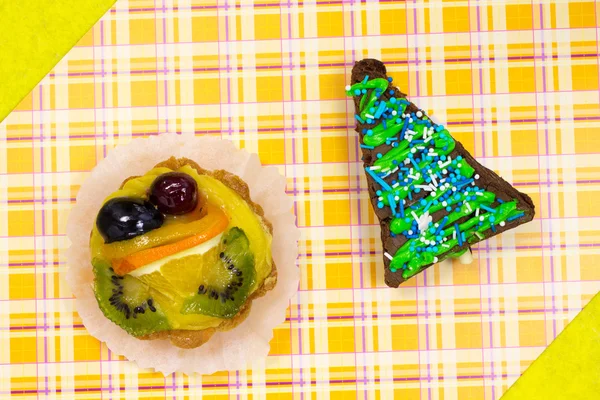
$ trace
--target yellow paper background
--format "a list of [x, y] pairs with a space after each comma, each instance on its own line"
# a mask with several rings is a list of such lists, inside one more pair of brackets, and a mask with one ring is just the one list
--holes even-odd
[[[0, 396], [53, 397], [155, 398], [264, 399], [498, 399], [564, 327], [600, 289], [599, 247], [600, 149], [596, 3], [592, 1], [536, 2], [516, 0], [372, 2], [305, 2], [184, 0], [119, 0], [0, 125]], [[96, 163], [113, 146], [162, 131], [217, 136], [233, 140], [285, 174], [302, 234], [298, 263], [302, 273], [300, 292], [292, 301], [286, 322], [274, 331], [269, 358], [248, 369], [203, 376], [175, 374], [166, 378], [128, 363], [89, 335], [75, 312], [64, 280], [65, 221], [78, 189]], [[473, 265], [435, 266], [395, 291], [384, 286], [379, 230], [369, 204], [352, 115], [352, 103], [343, 93], [353, 62], [367, 56], [383, 58], [399, 87], [444, 125], [480, 160], [534, 199], [538, 212], [535, 221], [475, 246]]]
[[600, 369], [598, 365], [600, 358], [600, 294], [594, 297], [589, 303], [530, 367], [502, 398], [504, 400], [516, 400], [525, 399], [532, 400], [560, 399], [586, 400], [600, 397]]
[[0, 1], [0, 122], [20, 102], [111, 6], [116, 0], [18, 0], [18, 1]]

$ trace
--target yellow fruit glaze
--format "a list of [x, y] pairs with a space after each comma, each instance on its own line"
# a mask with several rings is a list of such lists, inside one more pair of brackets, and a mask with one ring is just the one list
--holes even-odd
[[186, 173], [193, 177], [197, 181], [200, 192], [205, 195], [210, 203], [221, 207], [230, 218], [230, 223], [229, 227], [237, 227], [243, 230], [247, 237], [250, 243], [250, 249], [254, 255], [256, 274], [256, 282], [250, 292], [251, 293], [268, 277], [272, 269], [272, 255], [271, 251], [272, 237], [268, 232], [262, 221], [254, 212], [242, 197], [220, 181], [207, 175], [200, 175], [191, 167], [187, 165], [180, 168], [178, 171]]
[[[243, 229], [249, 240], [251, 249], [255, 258], [256, 281], [250, 293], [255, 291], [271, 272], [272, 268], [272, 258], [271, 249], [272, 237], [260, 219], [239, 195], [220, 181], [210, 176], [198, 174], [196, 170], [186, 165], [176, 171], [186, 173], [196, 180], [200, 192], [211, 204], [221, 207], [230, 218], [229, 228], [235, 226]], [[177, 218], [167, 217], [162, 227], [130, 240], [106, 244], [94, 224], [91, 235], [90, 244], [92, 258], [97, 257], [107, 260], [126, 256], [140, 250], [182, 239], [196, 232], [188, 232], [184, 225], [191, 227], [193, 223], [184, 218]], [[223, 319], [201, 315], [182, 315], [179, 311], [176, 304], [172, 304], [164, 294], [158, 294], [156, 298], [167, 306], [167, 315], [173, 329], [193, 329], [198, 330], [217, 326]], [[155, 178], [173, 170], [162, 167], [150, 170], [143, 176], [131, 179], [126, 182], [124, 186], [107, 197], [104, 202], [116, 197], [130, 197], [147, 198], [147, 193]], [[173, 309], [168, 309], [171, 304]]]

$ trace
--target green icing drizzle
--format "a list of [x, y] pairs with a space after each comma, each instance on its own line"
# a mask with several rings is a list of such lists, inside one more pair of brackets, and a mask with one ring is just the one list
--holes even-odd
[[[419, 206], [418, 210], [413, 210], [414, 214], [420, 217], [425, 213], [426, 207], [430, 215], [445, 208], [462, 202], [462, 204], [458, 211], [453, 211], [448, 214], [448, 224], [452, 223], [463, 217], [470, 215], [479, 208], [481, 204], [490, 205], [495, 199], [495, 193], [487, 192], [478, 192], [482, 195], [467, 196], [463, 193], [455, 193], [447, 201], [441, 202], [437, 201], [437, 203], [428, 207], [429, 202], [433, 202], [441, 197], [446, 192], [439, 193], [435, 196], [431, 196], [426, 200], [427, 204]], [[391, 224], [391, 231], [397, 234], [410, 229], [413, 217], [411, 213], [411, 217], [401, 218], [394, 218]], [[475, 200], [465, 200], [466, 196], [470, 198], [475, 197]]]
[[[426, 241], [431, 240], [435, 235], [428, 233], [425, 237], [425, 241], [414, 239], [407, 241], [396, 253], [389, 266], [398, 269], [406, 265], [402, 274], [404, 279], [408, 278], [419, 272], [421, 266], [433, 263], [438, 256], [449, 251], [453, 247], [459, 245], [458, 238], [453, 238], [439, 245], [434, 245], [434, 251], [418, 252], [418, 249], [426, 247]], [[468, 243], [474, 242], [475, 233], [482, 233], [491, 228], [490, 217], [494, 217], [496, 221], [503, 221], [509, 217], [519, 213], [516, 207], [516, 201], [511, 201], [500, 205], [496, 210], [496, 213], [487, 213], [483, 214], [478, 218], [472, 218], [459, 225], [460, 232], [464, 234]], [[441, 231], [439, 235], [445, 237], [452, 235], [455, 231], [454, 226]], [[475, 226], [480, 222], [480, 218], [483, 218], [483, 224], [478, 227]]]
[[[359, 113], [355, 117], [363, 126], [363, 145], [369, 149], [385, 144], [392, 147], [385, 154], [378, 153], [372, 166], [366, 167], [366, 172], [382, 187], [377, 192], [379, 208], [390, 207], [392, 212], [390, 230], [393, 235], [404, 235], [407, 240], [393, 256], [385, 255], [391, 259], [390, 268], [393, 272], [401, 269], [403, 278], [407, 279], [420, 271], [422, 267], [438, 261], [438, 256], [449, 257], [458, 257], [467, 250], [463, 245], [472, 243], [483, 238], [483, 233], [488, 230], [524, 215], [516, 206], [516, 201], [504, 202], [496, 198], [495, 194], [477, 187], [475, 171], [460, 155], [453, 160], [450, 156], [456, 144], [449, 132], [440, 125], [435, 125], [423, 112], [404, 114], [409, 101], [394, 96], [393, 88], [389, 93], [388, 100], [380, 99], [390, 84], [388, 80], [381, 78], [367, 79], [353, 85], [346, 91], [349, 96], [360, 96]], [[431, 215], [446, 208], [446, 215], [436, 222], [430, 221]], [[423, 191], [430, 192], [418, 201], [413, 201], [412, 195]], [[383, 179], [393, 178], [391, 184]], [[459, 225], [457, 221], [467, 218]]]
[[[363, 139], [364, 144], [371, 146], [377, 146], [383, 144], [387, 139], [395, 136], [401, 131], [404, 125], [404, 120], [399, 117], [404, 111], [408, 103], [404, 100], [399, 100], [393, 96], [390, 100], [384, 102], [386, 108], [396, 113], [385, 124], [381, 123], [372, 128], [370, 132]], [[359, 117], [363, 120], [376, 120], [377, 109], [373, 106], [378, 100], [381, 92], [385, 91], [388, 85], [388, 81], [382, 78], [378, 78], [362, 83], [358, 83], [352, 86], [352, 90], [347, 92], [348, 95], [354, 95], [355, 91], [370, 90], [369, 96], [363, 95], [360, 101], [360, 112]]]

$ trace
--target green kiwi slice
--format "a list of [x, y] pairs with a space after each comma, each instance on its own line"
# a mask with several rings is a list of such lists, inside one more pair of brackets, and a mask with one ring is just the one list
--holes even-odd
[[108, 262], [95, 258], [92, 262], [95, 277], [93, 289], [100, 308], [106, 317], [132, 335], [138, 337], [170, 329], [170, 325], [160, 305], [153, 297], [149, 287], [137, 279], [129, 275], [121, 277], [116, 275]]
[[249, 247], [249, 241], [243, 230], [234, 227], [224, 234], [219, 245], [217, 261], [209, 270], [205, 265], [197, 293], [184, 301], [181, 311], [182, 314], [201, 314], [223, 318], [232, 318], [237, 314], [249, 295], [250, 290], [254, 283], [256, 274], [254, 262], [254, 256]]

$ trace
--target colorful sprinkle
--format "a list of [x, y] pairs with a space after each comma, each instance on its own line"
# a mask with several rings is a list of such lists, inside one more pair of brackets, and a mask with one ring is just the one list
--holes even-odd
[[390, 186], [387, 183], [377, 176], [377, 174], [371, 169], [367, 168], [366, 170], [376, 182], [380, 184], [380, 186], [387, 191], [391, 191], [392, 190]]
[[462, 246], [463, 242], [462, 240], [462, 236], [459, 227], [458, 223], [454, 224], [454, 225], [456, 236], [458, 239], [459, 246]]
[[507, 221], [511, 222], [512, 221], [517, 219], [520, 218], [525, 215], [523, 212], [520, 213], [511, 217], [507, 218]]
[[496, 210], [487, 206], [483, 204], [481, 204], [480, 207], [485, 210], [492, 213], [496, 213]]

